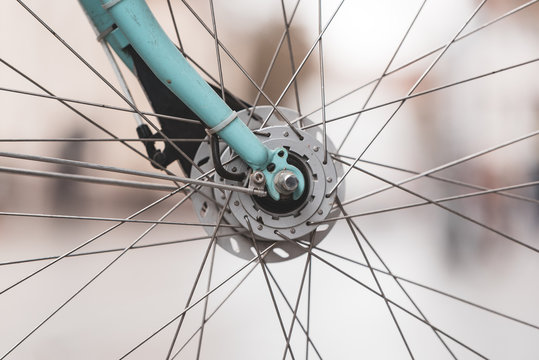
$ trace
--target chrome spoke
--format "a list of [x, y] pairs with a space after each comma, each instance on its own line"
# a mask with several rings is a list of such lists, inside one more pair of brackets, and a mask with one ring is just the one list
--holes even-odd
[[[484, 306], [458, 296], [418, 282], [402, 276], [397, 275], [389, 271], [376, 268], [372, 268], [378, 273], [390, 276], [397, 280], [417, 286], [460, 302], [485, 311], [532, 328], [539, 330], [539, 325], [535, 325], [526, 321], [522, 320], [493, 309]], [[366, 268], [367, 265], [358, 261], [351, 259], [350, 258], [316, 246], [315, 250], [358, 265]]]
[[322, 108], [322, 133], [324, 157], [323, 164], [327, 163], [328, 158], [327, 141], [326, 113], [325, 85], [324, 57], [323, 46], [323, 38], [321, 37], [322, 31], [322, 0], [318, 0], [318, 30], [320, 38], [318, 42], [319, 61], [320, 65], [319, 69], [320, 85], [320, 93]]
[[350, 169], [354, 168], [372, 177], [389, 184], [403, 191], [420, 198], [426, 202], [437, 206], [471, 223], [473, 223], [500, 236], [517, 244], [525, 247], [536, 252], [539, 252], [539, 250], [530, 245], [515, 238], [481, 222], [470, 217], [460, 212], [446, 206], [437, 201], [424, 196], [414, 191], [410, 190], [387, 179], [381, 177], [373, 173], [361, 168], [357, 168], [354, 164]]
[[296, 322], [298, 309], [300, 304], [301, 297], [303, 293], [304, 286], [308, 271], [309, 266], [311, 262], [311, 255], [314, 233], [311, 233], [311, 240], [308, 251], [302, 276], [301, 277], [301, 281], [298, 289], [298, 293], [296, 297], [296, 303], [294, 308], [291, 322], [286, 338], [286, 345], [284, 351], [283, 358], [281, 359], [285, 360], [288, 353], [288, 349], [290, 348], [290, 342], [295, 322]]
[[401, 305], [397, 303], [391, 299], [385, 298], [379, 293], [375, 290], [360, 281], [354, 277], [333, 264], [321, 257], [315, 253], [312, 253], [313, 256], [331, 268], [340, 273], [351, 280], [372, 293], [387, 300], [387, 302], [429, 327], [435, 330], [441, 334], [452, 340], [466, 349], [478, 356], [484, 359], [488, 359], [476, 350], [465, 344], [457, 339], [453, 336], [442, 330], [438, 327], [432, 324], [427, 322], [420, 317], [415, 314]]
[[[539, 129], [526, 135], [524, 135], [496, 145], [480, 151], [463, 157], [431, 169], [401, 181], [397, 182], [397, 185], [402, 185], [415, 180], [420, 179], [429, 175], [452, 167], [465, 162], [490, 153], [508, 146], [534, 137], [539, 134]], [[372, 191], [364, 195], [350, 199], [342, 203], [344, 206], [379, 193], [393, 188], [393, 186], [387, 186], [382, 188]]]
[[[246, 215], [245, 218], [251, 239], [256, 252], [263, 275], [268, 288], [269, 292], [279, 323], [282, 332], [286, 343], [286, 349], [289, 350], [292, 358], [295, 359], [291, 348], [288, 339], [281, 313], [277, 304], [275, 296], [271, 285], [269, 279], [267, 272], [268, 272], [267, 265], [263, 258], [261, 257], [261, 253], [257, 242], [255, 238], [249, 218]], [[277, 243], [273, 243], [274, 246]]]
[[[300, 2], [300, 0], [297, 0], [290, 18], [289, 22], [287, 22], [284, 8], [284, 4], [281, 0], [281, 2], [283, 9], [283, 13], [285, 17], [285, 24], [286, 28], [281, 35], [280, 39], [276, 47], [272, 57], [263, 78], [260, 88], [264, 89], [269, 79], [270, 74], [274, 68], [277, 58], [282, 48], [283, 44], [286, 38], [289, 44], [290, 44], [289, 36], [289, 27], [295, 15]], [[255, 113], [257, 107], [260, 100], [261, 94], [260, 92], [257, 92], [251, 110], [250, 108], [249, 118], [247, 124], [249, 124], [252, 117]], [[290, 45], [289, 46], [289, 50], [290, 54], [292, 54]]]
[[[292, 125], [288, 119], [277, 107], [271, 100], [258, 84], [256, 83], [245, 69], [222, 43], [221, 41], [217, 40], [220, 47], [225, 53], [235, 64], [238, 68], [246, 77], [249, 81], [265, 99], [272, 107], [271, 115], [274, 111], [278, 113], [282, 118], [297, 135], [301, 138], [301, 136], [298, 131], [297, 128]], [[215, 38], [215, 35], [209, 27], [205, 23], [202, 19], [187, 2], [186, 0], [181, 0], [185, 5], [195, 17], [198, 21], [206, 30], [210, 35]]]
[[[532, 0], [484, 24], [458, 37], [455, 41], [455, 43], [498, 22], [532, 5], [536, 4], [539, 0]], [[400, 66], [390, 71], [386, 75], [386, 77], [396, 73], [430, 56], [443, 49], [445, 45], [442, 45], [435, 49], [416, 58], [411, 61]], [[356, 88], [351, 90], [336, 98], [328, 102], [327, 105], [331, 105], [355, 93], [360, 90], [381, 80], [383, 78], [376, 78]], [[321, 107], [312, 111], [297, 118], [292, 121], [293, 124], [321, 110]], [[401, 101], [403, 99], [399, 99], [392, 103]], [[358, 114], [357, 112], [349, 115], [350, 116]]]
[[198, 333], [202, 331], [202, 329], [205, 325], [217, 312], [229, 299], [244, 282], [253, 272], [256, 268], [258, 263], [257, 261], [254, 265], [234, 287], [220, 303], [216, 307], [209, 316], [204, 319], [204, 323], [190, 336], [178, 350], [171, 358], [171, 360], [175, 359], [180, 353], [194, 338]]
[[[288, 20], [285, 7], [284, 0], [281, 0], [281, 5], [284, 23], [287, 43], [289, 54], [290, 66], [292, 74], [296, 71], [295, 65], [294, 54], [290, 33], [290, 25], [295, 14], [297, 8], [299, 4], [299, 0], [297, 1], [293, 11], [290, 17], [290, 20]], [[300, 99], [297, 81], [295, 80], [293, 84], [296, 104], [296, 109], [299, 115], [301, 115], [301, 110]]]
[[138, 108], [130, 101], [96, 69], [87, 61], [45, 22], [21, 0], [16, 0], [22, 7], [44, 27], [66, 48], [74, 55], [89, 69], [105, 84], [112, 90], [130, 107], [149, 125], [159, 134], [162, 136], [163, 140], [167, 142], [172, 147], [197, 169], [202, 172], [200, 168], [187, 156], [183, 150], [179, 148], [176, 144], [169, 139], [167, 135], [162, 132], [149, 118], [142, 114]]
[[[379, 293], [380, 293], [384, 301], [392, 319], [403, 342], [410, 357], [410, 358], [414, 359], [414, 356], [409, 345], [407, 340], [395, 315], [390, 305], [375, 273], [366, 254], [357, 234], [356, 231], [364, 238], [365, 238], [363, 234], [359, 228], [353, 227], [350, 219], [346, 219], [347, 224], [349, 229], [352, 234], [355, 241], [358, 246], [374, 280]], [[346, 212], [337, 198], [337, 204], [340, 209], [344, 215], [347, 215]]]
[[[368, 95], [362, 106], [362, 110], [364, 110], [374, 94], [381, 82], [387, 75], [389, 69], [407, 37], [412, 28], [420, 14], [427, 0], [423, 0], [420, 6], [413, 19], [390, 59], [381, 75], [376, 82], [374, 86]], [[337, 148], [337, 152], [340, 152], [344, 144], [353, 130], [359, 119], [362, 113], [358, 113], [350, 128], [343, 139], [340, 144]], [[324, 128], [325, 128], [326, 124], [323, 124]], [[323, 113], [325, 110], [323, 108]], [[324, 117], [324, 122], [326, 121]]]
[[[295, 82], [297, 77], [303, 68], [305, 64], [310, 57], [316, 47], [335, 17], [341, 8], [345, 0], [341, 0], [337, 7], [324, 27], [307, 53], [287, 84], [279, 97], [275, 103], [275, 106], [278, 106], [284, 97], [291, 85]], [[266, 118], [263, 122], [262, 127], [266, 125], [267, 122], [273, 113], [274, 110], [277, 111], [279, 110], [274, 107], [266, 117]], [[292, 129], [296, 128], [291, 124], [289, 124]]]
[[[191, 309], [197, 305], [201, 302], [208, 296], [217, 290], [241, 272], [251, 264], [260, 258], [256, 256], [249, 261], [240, 268], [230, 275], [224, 280], [215, 286], [211, 290], [195, 301], [187, 308], [186, 308], [181, 312], [142, 341], [139, 343], [120, 358], [120, 360], [125, 358], [143, 345], [166, 328], [173, 323]], [[276, 244], [272, 244], [265, 249], [260, 253], [263, 259], [273, 248]]]
[[[210, 242], [203, 257], [202, 261], [192, 287], [186, 304], [183, 308], [189, 308], [199, 281], [206, 264], [209, 255], [212, 248], [214, 249], [213, 254], [215, 253], [215, 247], [217, 240], [217, 234], [220, 228], [223, 224], [223, 217], [225, 213], [229, 203], [232, 192], [230, 192], [227, 197], [224, 206], [220, 210], [217, 220], [217, 226], [214, 228]], [[179, 319], [179, 322], [174, 333], [170, 347], [166, 357], [167, 360], [169, 360], [171, 356], [178, 336], [182, 326], [185, 318], [184, 314], [182, 314]], [[213, 261], [211, 266], [213, 269]]]
[[[405, 101], [411, 99], [422, 96], [442, 90], [476, 80], [521, 67], [535, 63], [539, 60], [539, 58], [535, 58], [523, 62], [492, 71], [455, 82], [412, 94], [377, 105], [330, 119], [325, 122], [329, 123], [345, 119], [349, 117], [380, 108]], [[306, 125], [301, 128], [304, 130], [323, 125], [323, 122]], [[297, 120], [296, 118], [293, 122]]]
[[[32, 259], [31, 261], [54, 260], [41, 267], [14, 283], [0, 291], [0, 295], [29, 279], [66, 257], [75, 256], [75, 252], [79, 250], [117, 228], [126, 222], [143, 213], [147, 210], [161, 203], [179, 192], [179, 188], [164, 196], [145, 207], [134, 213], [122, 221], [112, 226], [95, 236], [86, 241], [60, 256], [49, 258]], [[21, 260], [21, 261], [2, 263], [0, 265], [8, 265], [14, 263], [18, 264], [28, 262], [27, 260]], [[193, 194], [191, 193], [186, 196], [186, 198], [190, 197]], [[123, 251], [123, 248], [118, 250]]]
[[[76, 251], [82, 248], [86, 244], [94, 240], [93, 237], [91, 240], [74, 249], [69, 251], [68, 254], [26, 259], [8, 261], [0, 262], [0, 267], [3, 266], [13, 265], [57, 259], [65, 257], [75, 257], [93, 255], [98, 255], [122, 251], [124, 248], [116, 248], [74, 253]], [[199, 236], [189, 238], [159, 242], [141, 245], [136, 245], [131, 248], [131, 250], [143, 249], [178, 244], [196, 241], [211, 239], [211, 236]], [[231, 236], [244, 234], [241, 232], [231, 232], [220, 236]], [[98, 237], [105, 235], [104, 233], [100, 233]], [[110, 229], [105, 231], [110, 232]]]
[[[0, 359], [4, 359], [17, 348], [40, 328], [83, 291], [98, 278], [124, 255], [128, 252], [131, 247], [135, 245], [157, 226], [158, 223], [154, 223], [149, 227], [118, 255], [111, 261], [110, 261], [88, 281], [67, 299], [35, 327], [31, 330], [20, 340], [5, 353]], [[169, 210], [165, 214], [160, 217], [159, 221], [163, 220], [186, 201], [189, 197], [184, 197]]]
[[[190, 185], [204, 186], [245, 193], [262, 195], [259, 190], [224, 184], [189, 178], [158, 174], [115, 167], [102, 165], [79, 161], [38, 156], [5, 152], [0, 152], [0, 157], [7, 157], [28, 160], [44, 162], [88, 168], [102, 171], [106, 171], [146, 177], [166, 180], [170, 180], [174, 182], [178, 182]], [[95, 180], [98, 181], [97, 177]]]
[[[135, 223], [159, 225], [191, 226], [200, 227], [207, 227], [205, 226], [213, 227], [218, 226], [215, 224], [182, 222], [172, 221], [151, 220], [139, 219], [130, 219], [107, 217], [78, 216], [72, 215], [49, 214], [33, 213], [7, 212], [3, 211], [0, 212], [0, 216], [30, 217], [31, 218], [45, 218], [69, 220], [99, 221], [106, 222], [116, 222]], [[223, 224], [222, 227], [226, 227], [235, 228], [231, 225]]]
[[[306, 342], [311, 345], [320, 360], [323, 360], [317, 348], [314, 344], [312, 340], [309, 335], [309, 325], [307, 322], [307, 327], [304, 326], [299, 318], [296, 317], [296, 320], [301, 328], [303, 332], [306, 336]], [[294, 311], [292, 306], [290, 302], [285, 295], [284, 292], [275, 278], [273, 274], [269, 268], [267, 268], [268, 273], [284, 301], [286, 302], [287, 306], [292, 313]], [[309, 269], [312, 265], [312, 260], [309, 264]], [[308, 350], [305, 355], [308, 356]]]
[[[411, 95], [434, 67], [464, 29], [475, 16], [485, 3], [488, 0], [483, 0], [476, 8], [451, 40], [447, 44], [444, 48], [436, 57], [410, 89], [407, 94], [407, 96]], [[398, 103], [397, 107], [391, 114], [374, 136], [364, 148], [338, 181], [330, 191], [329, 194], [332, 194], [339, 186], [350, 172], [352, 170], [352, 166], [356, 165], [359, 160], [371, 146], [391, 121], [404, 104], [406, 100], [403, 100]]]
[[[474, 184], [469, 183], [462, 181], [435, 175], [430, 174], [425, 176], [427, 178], [433, 179], [438, 181], [461, 186], [467, 188], [478, 190], [486, 190], [491, 191], [492, 189]], [[360, 160], [360, 162], [385, 168], [391, 169], [416, 175], [420, 174], [420, 172], [403, 168], [371, 161], [365, 160]], [[539, 200], [511, 193], [505, 192], [500, 190], [493, 193], [509, 198], [520, 200], [532, 203], [539, 204]], [[342, 155], [331, 154], [335, 160], [341, 162], [340, 158], [345, 158], [353, 161], [353, 157]]]
[[[44, 94], [28, 91], [11, 88], [0, 87], [0, 91], [8, 92], [13, 93], [35, 97], [40, 97], [60, 101], [67, 103], [72, 103], [90, 106], [100, 108], [123, 112], [129, 112], [127, 113], [137, 114], [133, 109], [126, 108], [110, 105], [75, 99], [48, 94]], [[192, 119], [183, 118], [170, 115], [162, 114], [151, 112], [141, 111], [141, 114], [148, 116], [158, 117], [181, 122], [188, 123], [200, 124], [200, 121]], [[0, 62], [5, 63], [1, 58], [0, 57]], [[171, 141], [175, 141], [174, 139], [170, 139]]]

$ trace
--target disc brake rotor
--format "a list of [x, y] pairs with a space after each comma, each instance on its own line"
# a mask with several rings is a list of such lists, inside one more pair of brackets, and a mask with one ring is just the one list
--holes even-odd
[[[306, 131], [301, 130], [302, 140], [286, 125], [272, 114], [265, 128], [256, 133], [260, 141], [270, 149], [285, 147], [289, 153], [288, 161], [302, 171], [307, 182], [303, 195], [297, 201], [291, 198], [274, 201], [269, 196], [262, 198], [242, 193], [231, 193], [218, 189], [202, 188], [192, 196], [195, 211], [201, 223], [216, 224], [218, 220], [220, 211], [229, 196], [228, 206], [231, 211], [225, 211], [221, 223], [234, 226], [221, 227], [217, 233], [217, 242], [222, 248], [235, 255], [248, 260], [257, 255], [249, 229], [249, 223], [260, 249], [275, 243], [271, 252], [266, 255], [265, 262], [276, 262], [290, 259], [303, 254], [306, 250], [293, 242], [303, 242], [315, 245], [324, 239], [335, 223], [311, 225], [310, 222], [318, 222], [327, 218], [339, 215], [338, 209], [333, 208], [337, 191], [326, 197], [342, 172], [341, 165], [330, 160], [324, 164], [323, 144], [316, 138], [321, 136], [321, 131], [315, 127]], [[251, 169], [224, 144], [221, 147], [221, 161], [228, 171], [250, 173]], [[256, 116], [249, 121], [249, 110], [238, 112], [238, 117], [252, 129], [258, 129], [261, 123], [259, 119], [265, 119], [272, 109], [268, 106], [256, 107]], [[205, 172], [213, 169], [210, 147], [207, 143], [202, 143], [193, 161]], [[298, 114], [291, 109], [280, 108], [281, 112], [290, 119], [298, 118]], [[216, 175], [213, 181], [234, 185], [245, 185], [234, 181], [223, 179]], [[198, 177], [202, 174], [194, 167], [191, 172], [191, 178]], [[328, 138], [327, 145], [329, 152], [334, 151], [334, 147]], [[214, 231], [214, 226], [204, 228], [210, 236]], [[313, 122], [304, 119], [305, 125]]]

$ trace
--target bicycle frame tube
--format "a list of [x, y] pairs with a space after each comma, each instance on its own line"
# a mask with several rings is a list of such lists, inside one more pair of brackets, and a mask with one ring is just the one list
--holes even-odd
[[[129, 45], [133, 47], [158, 78], [199, 117], [213, 132], [218, 134], [252, 169], [264, 171], [269, 194], [273, 199], [279, 200], [279, 194], [276, 190], [273, 183], [274, 176], [280, 171], [286, 169], [295, 173], [299, 181], [298, 189], [294, 194], [294, 198], [301, 196], [305, 185], [303, 176], [298, 169], [277, 159], [277, 152], [285, 149], [277, 149], [271, 150], [261, 143], [251, 131], [236, 115], [230, 108], [191, 66], [161, 28], [144, 0], [79, 0], [97, 29], [129, 68], [133, 71], [133, 61], [124, 49]], [[270, 173], [265, 169], [272, 162], [278, 167]]]

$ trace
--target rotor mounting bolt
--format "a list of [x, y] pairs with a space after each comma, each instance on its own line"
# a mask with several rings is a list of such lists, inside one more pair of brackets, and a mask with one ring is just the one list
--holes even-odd
[[260, 223], [257, 227], [258, 230], [262, 230], [263, 228], [263, 227]]
[[291, 228], [290, 231], [290, 233], [295, 234], [296, 231], [295, 228]]
[[317, 211], [318, 215], [322, 215], [323, 214], [323, 210], [321, 209], [320, 209]]
[[235, 206], [239, 206], [239, 201], [235, 200], [237, 201], [233, 201], [235, 202], [233, 203]]
[[289, 135], [289, 134], [286, 130], [283, 134], [284, 137], [288, 137]]
[[330, 183], [334, 180], [330, 177], [326, 177], [328, 178], [326, 179], [328, 183]]
[[284, 195], [288, 195], [292, 193], [296, 190], [299, 185], [299, 181], [297, 177], [293, 172], [286, 170], [282, 170], [275, 176], [274, 181], [276, 188], [278, 192]]
[[314, 146], [313, 149], [314, 152], [318, 152], [319, 148], [318, 146]]

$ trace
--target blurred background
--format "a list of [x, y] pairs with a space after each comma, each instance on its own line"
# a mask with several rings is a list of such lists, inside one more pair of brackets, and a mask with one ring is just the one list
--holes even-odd
[[[7, 351], [117, 256], [119, 252], [66, 258], [15, 287], [10, 286], [52, 260], [21, 261], [58, 256], [109, 229], [115, 222], [12, 216], [16, 213], [74, 215], [119, 219], [132, 214], [164, 196], [164, 192], [0, 173], [0, 211], [7, 214], [0, 217], [0, 354]], [[116, 141], [42, 141], [67, 138], [105, 139], [110, 137], [57, 101], [10, 91], [44, 92], [5, 64], [10, 64], [57, 96], [125, 108], [126, 104], [15, 0], [0, 4], [0, 59], [1, 151], [63, 158], [152, 172], [149, 162]], [[539, 263], [536, 252], [432, 205], [357, 217], [356, 222], [392, 272], [536, 325], [539, 321]], [[74, 359], [118, 358], [183, 310], [209, 240], [131, 250], [11, 354], [12, 359]], [[394, 182], [537, 131], [539, 120], [539, 66], [536, 62], [406, 101], [357, 166]], [[448, 43], [466, 22], [479, 2], [428, 0], [390, 66], [385, 69], [423, 1], [386, 1], [368, 2], [345, 1], [323, 36], [324, 91], [327, 120], [404, 97], [437, 56], [435, 52], [400, 70], [392, 71]], [[251, 104], [268, 105], [235, 62], [276, 102], [298, 66], [301, 72], [280, 103], [317, 123], [323, 120], [319, 47], [302, 63], [319, 35], [319, 10], [317, 1], [273, 1], [228, 0], [214, 2], [219, 39], [236, 61], [221, 50], [224, 84], [229, 91]], [[402, 358], [409, 356], [383, 300], [317, 260], [312, 263], [311, 301], [303, 292], [298, 313], [305, 323], [309, 301], [311, 336], [323, 359]], [[539, 5], [534, 4], [451, 45], [413, 93], [460, 81], [535, 59], [539, 54]], [[283, 357], [283, 335], [261, 269], [257, 267], [205, 327], [201, 358], [272, 359]], [[539, 331], [535, 327], [515, 322], [408, 283], [404, 286], [432, 323], [489, 358], [533, 359], [539, 357]], [[537, 186], [510, 191], [526, 200], [492, 194], [443, 203], [450, 208], [535, 248], [539, 247]], [[539, 170], [537, 137], [530, 138], [440, 172], [434, 175], [490, 189], [537, 181]], [[111, 68], [78, 2], [25, 1], [34, 12], [106, 78], [118, 86]], [[212, 17], [209, 1], [176, 1], [171, 4], [185, 52], [214, 78], [219, 78], [214, 40], [191, 11], [212, 29]], [[355, 115], [327, 124], [328, 137], [341, 154], [356, 158], [397, 108], [397, 103], [362, 113], [354, 127]], [[160, 225], [145, 235], [148, 224], [130, 223], [104, 234], [82, 250], [122, 249], [140, 238], [139, 245], [206, 236], [205, 230], [196, 226]], [[393, 306], [415, 358], [452, 358], [430, 328]], [[73, 107], [120, 138], [136, 138], [135, 123], [130, 113], [73, 103]], [[416, 196], [394, 189], [346, 205], [347, 213], [358, 214], [421, 201]], [[72, 167], [0, 157], [1, 166], [161, 183], [154, 180]], [[270, 266], [293, 307], [296, 300], [306, 256]], [[320, 247], [365, 262], [346, 223], [340, 221]], [[426, 177], [405, 186], [431, 200], [478, 191]], [[465, 34], [528, 2], [489, 0], [461, 33]], [[354, 199], [388, 184], [355, 170], [346, 177], [344, 200]], [[131, 355], [133, 359], [165, 358], [176, 326], [169, 327]], [[211, 283], [214, 287], [246, 262], [217, 247]], [[176, 39], [168, 1], [147, 1], [171, 39]], [[202, 303], [188, 313], [176, 350], [198, 329], [203, 312]], [[414, 308], [390, 277], [380, 275], [379, 280], [388, 297], [410, 310]], [[297, 359], [316, 355], [296, 323], [291, 341]], [[330, 256], [330, 260], [371, 287], [377, 288], [368, 270]], [[121, 64], [138, 108], [152, 111], [135, 77]], [[182, 194], [166, 200], [142, 214], [139, 219], [158, 219], [182, 198]], [[191, 223], [198, 222], [189, 200], [165, 219]], [[241, 278], [237, 277], [210, 297], [207, 311], [213, 311]], [[322, 24], [329, 22], [340, 1], [322, 1]], [[196, 358], [199, 338], [195, 337], [177, 358]], [[284, 32], [283, 8], [291, 29], [268, 74], [268, 70]], [[477, 357], [444, 336], [456, 358]], [[287, 330], [293, 316], [282, 297], [276, 297]], [[208, 270], [206, 266], [194, 300], [206, 293]], [[367, 257], [376, 267], [384, 268], [371, 250]], [[384, 73], [389, 73], [372, 94], [374, 81]], [[181, 168], [174, 163], [169, 170], [182, 177]], [[130, 142], [138, 150], [145, 151], [139, 142]], [[16, 143], [6, 139], [31, 139]]]

